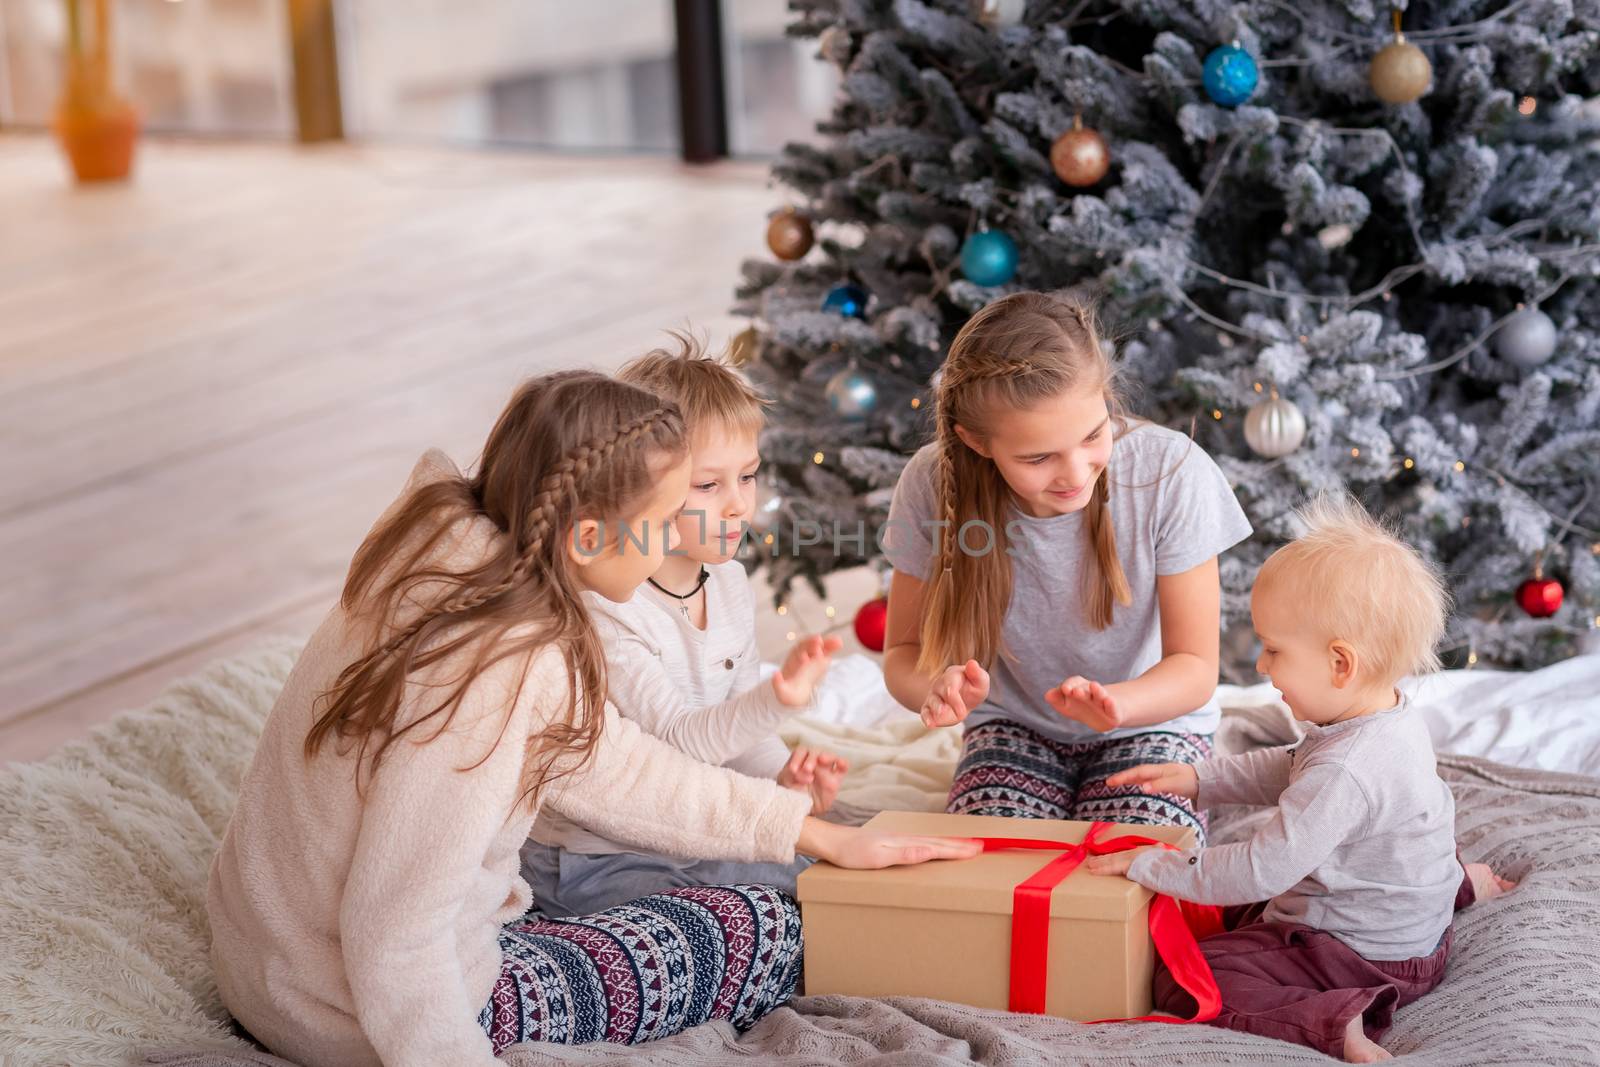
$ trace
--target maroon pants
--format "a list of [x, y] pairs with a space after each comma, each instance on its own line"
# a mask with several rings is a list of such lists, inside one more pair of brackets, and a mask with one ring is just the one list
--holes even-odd
[[[1345, 1030], [1352, 1018], [1361, 1015], [1366, 1035], [1374, 1041], [1390, 1026], [1394, 1010], [1432, 991], [1444, 977], [1453, 934], [1448, 926], [1432, 954], [1401, 961], [1369, 961], [1329, 933], [1298, 924], [1259, 921], [1265, 903], [1223, 909], [1225, 931], [1199, 942], [1220, 989], [1222, 1008], [1213, 1025], [1310, 1046], [1330, 1056], [1342, 1057]], [[1164, 966], [1158, 963], [1154, 981], [1154, 1004], [1159, 1009], [1186, 1017], [1196, 1012], [1196, 1002], [1178, 986]], [[1471, 904], [1476, 896], [1465, 874], [1455, 902], [1456, 911]]]

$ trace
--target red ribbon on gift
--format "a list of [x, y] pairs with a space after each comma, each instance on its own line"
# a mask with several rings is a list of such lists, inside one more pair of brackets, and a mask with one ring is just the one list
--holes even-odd
[[[1048, 840], [978, 837], [985, 852], [1009, 849], [1059, 850], [1063, 853], [1014, 888], [1009, 1010], [1038, 1014], [1045, 1011], [1049, 942], [1050, 898], [1055, 887], [1076, 869], [1089, 854], [1102, 855], [1149, 845], [1175, 849], [1173, 845], [1144, 836], [1126, 835], [1102, 841], [1098, 836], [1113, 824], [1095, 821], [1079, 844]], [[1158, 892], [1149, 903], [1149, 927], [1157, 952], [1177, 983], [1197, 1001], [1197, 1011], [1189, 1020], [1164, 1016], [1095, 1020], [1099, 1022], [1143, 1021], [1171, 1023], [1207, 1022], [1219, 1016], [1221, 1005], [1220, 993], [1212, 972], [1198, 946], [1198, 940], [1222, 930], [1220, 908], [1179, 901]]]

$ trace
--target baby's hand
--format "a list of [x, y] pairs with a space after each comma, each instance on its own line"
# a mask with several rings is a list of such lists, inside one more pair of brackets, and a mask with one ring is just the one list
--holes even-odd
[[1135, 859], [1150, 848], [1155, 848], [1160, 846], [1144, 846], [1134, 849], [1091, 857], [1084, 863], [1084, 869], [1092, 875], [1105, 876], [1126, 876]]
[[776, 780], [783, 787], [809, 792], [812, 798], [812, 815], [821, 815], [832, 807], [849, 766], [847, 760], [830, 753], [808, 749], [802, 746], [795, 749], [786, 765], [779, 773]]
[[842, 647], [843, 641], [837, 636], [824, 637], [813, 635], [800, 639], [789, 653], [780, 669], [772, 676], [771, 683], [780, 702], [789, 707], [805, 707], [810, 701], [817, 685], [825, 675], [831, 660], [831, 655]]
[[934, 683], [919, 713], [924, 724], [930, 729], [955, 725], [961, 722], [988, 697], [990, 682], [989, 674], [973, 659], [964, 664], [948, 667]]
[[1516, 888], [1517, 883], [1504, 878], [1496, 872], [1488, 864], [1470, 863], [1464, 865], [1466, 874], [1473, 886], [1475, 902], [1480, 902], [1498, 897]]
[[1123, 725], [1124, 716], [1117, 703], [1104, 686], [1079, 676], [1073, 676], [1045, 694], [1046, 701], [1059, 713], [1068, 718], [1081, 722], [1099, 732], [1106, 732]]
[[1137, 786], [1145, 793], [1158, 793], [1182, 796], [1192, 801], [1197, 798], [1198, 784], [1197, 772], [1192, 764], [1175, 763], [1142, 764], [1108, 776], [1105, 784], [1110, 787]]

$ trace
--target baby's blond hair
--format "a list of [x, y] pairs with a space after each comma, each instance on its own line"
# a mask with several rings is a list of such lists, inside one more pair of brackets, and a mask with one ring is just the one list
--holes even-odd
[[707, 354], [703, 342], [688, 333], [668, 331], [677, 343], [675, 349], [657, 348], [626, 364], [617, 374], [618, 380], [643, 388], [676, 404], [682, 414], [688, 434], [692, 440], [706, 433], [743, 432], [758, 435], [765, 422], [764, 409], [767, 403], [739, 374], [720, 359]]
[[1437, 652], [1450, 608], [1450, 598], [1440, 574], [1418, 552], [1372, 516], [1354, 499], [1343, 492], [1321, 494], [1295, 513], [1305, 532], [1270, 556], [1258, 573], [1257, 585], [1284, 583], [1292, 592], [1307, 621], [1356, 650], [1359, 666], [1376, 683], [1388, 683], [1405, 675], [1433, 672], [1441, 667]]

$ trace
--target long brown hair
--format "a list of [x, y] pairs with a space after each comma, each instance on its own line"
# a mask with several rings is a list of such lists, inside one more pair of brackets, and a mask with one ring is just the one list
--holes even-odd
[[[363, 769], [373, 774], [390, 745], [437, 718], [437, 729], [417, 743], [431, 741], [447, 729], [466, 691], [483, 672], [511, 656], [530, 664], [537, 650], [554, 643], [563, 653], [568, 676], [568, 705], [563, 714], [529, 742], [522, 780], [523, 798], [533, 804], [547, 783], [588, 763], [601, 730], [606, 684], [602, 646], [581, 599], [565, 542], [579, 518], [600, 518], [609, 530], [646, 500], [661, 467], [680, 461], [688, 446], [677, 407], [641, 389], [590, 371], [569, 371], [528, 380], [515, 393], [487, 439], [476, 473], [420, 484], [372, 530], [353, 558], [340, 603], [370, 634], [366, 653], [340, 673], [304, 743], [308, 759], [331, 737], [356, 742], [358, 790]], [[471, 655], [466, 668], [448, 678], [436, 703], [397, 726], [403, 696], [412, 675], [459, 653]], [[453, 567], [441, 562], [452, 538], [461, 536], [484, 517], [499, 531], [468, 565]], [[506, 706], [507, 719], [521, 689], [520, 679]]]
[[[995, 463], [967, 446], [955, 432], [958, 424], [981, 440], [988, 439], [1007, 412], [1030, 407], [1071, 390], [1102, 388], [1112, 417], [1113, 431], [1119, 437], [1128, 427], [1112, 363], [1102, 349], [1092, 306], [1055, 294], [1020, 291], [987, 304], [964, 325], [951, 344], [936, 392], [937, 497], [944, 526], [925, 596], [918, 670], [927, 674], [972, 657], [987, 668], [1004, 651], [1003, 620], [1011, 598], [1013, 577], [1006, 532], [1012, 493]], [[1114, 603], [1131, 604], [1131, 591], [1119, 558], [1109, 508], [1109, 490], [1105, 471], [1095, 482], [1084, 516], [1093, 563], [1083, 574], [1088, 619], [1097, 630], [1111, 625]], [[960, 550], [960, 525], [975, 520], [987, 523], [992, 547], [982, 555]]]

